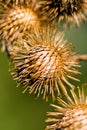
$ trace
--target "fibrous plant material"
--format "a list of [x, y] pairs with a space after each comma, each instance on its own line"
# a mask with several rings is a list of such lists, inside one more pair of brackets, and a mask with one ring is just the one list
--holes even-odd
[[20, 5], [25, 5], [32, 6], [30, 5], [35, 6], [36, 2], [36, 0], [0, 0], [3, 2], [7, 4], [10, 4], [13, 5], [11, 4], [16, 5], [22, 4]]
[[49, 116], [47, 120], [45, 121], [50, 123], [46, 128], [46, 130], [87, 130], [87, 102], [86, 95], [85, 97], [83, 86], [81, 91], [80, 87], [79, 89], [78, 87], [78, 92], [77, 94], [74, 90], [70, 90], [71, 92], [71, 96], [68, 96], [65, 101], [65, 99], [62, 99], [58, 97], [58, 105], [51, 104], [51, 105], [54, 109], [54, 111], [52, 112], [48, 112], [47, 115]]
[[79, 23], [83, 23], [81, 22], [86, 20], [87, 12], [87, 0], [39, 0], [39, 11], [38, 13], [43, 20], [47, 20], [49, 24], [49, 20], [51, 22], [59, 22], [63, 20], [65, 20], [66, 23], [71, 24], [69, 25], [76, 24], [78, 26], [81, 24]]
[[70, 57], [74, 54], [71, 48], [71, 45], [66, 43], [68, 42], [65, 40], [64, 39], [64, 35], [63, 33], [59, 33], [56, 31], [59, 31], [49, 27], [46, 30], [46, 28], [39, 30], [28, 37], [26, 38], [28, 39], [23, 42], [24, 45], [20, 47], [16, 47], [19, 46], [20, 46], [20, 41], [16, 41], [14, 44], [17, 46], [11, 50], [10, 53], [12, 61], [13, 69], [14, 69], [12, 75], [18, 80], [19, 84], [23, 84], [25, 87], [25, 91], [28, 90], [29, 90], [30, 95], [31, 93], [35, 93], [38, 98], [40, 94], [43, 95], [43, 99], [46, 99], [46, 101], [51, 94], [53, 100], [55, 100], [56, 96], [60, 95], [60, 88], [62, 89], [63, 93], [67, 95], [67, 91], [65, 86], [67, 86], [67, 84], [70, 88], [74, 88], [74, 84], [73, 86], [68, 80], [68, 79], [79, 80], [73, 76], [75, 75], [73, 74], [79, 74], [78, 70], [74, 67], [79, 67], [78, 62], [70, 60]]
[[11, 43], [18, 38], [20, 38], [24, 37], [25, 30], [26, 31], [28, 31], [30, 33], [39, 27], [39, 23], [38, 18], [36, 14], [33, 10], [32, 8], [25, 6], [27, 5], [22, 5], [20, 4], [16, 6], [15, 4], [15, 6], [11, 6], [11, 4], [7, 4], [3, 2], [0, 2], [0, 39], [2, 40], [6, 39], [5, 40]]
[[18, 4], [24, 4], [30, 1], [31, 0], [4, 0], [5, 2], [9, 4], [9, 3]]

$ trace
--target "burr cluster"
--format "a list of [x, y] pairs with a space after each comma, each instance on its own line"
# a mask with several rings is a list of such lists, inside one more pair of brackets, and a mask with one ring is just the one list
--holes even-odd
[[[78, 89], [78, 95], [75, 91], [76, 86], [74, 84], [71, 80], [75, 81], [79, 81], [76, 75], [80, 74], [78, 67], [80, 66], [78, 61], [73, 58], [76, 54], [74, 50], [73, 45], [67, 41], [64, 37], [64, 32], [60, 32], [58, 26], [62, 20], [64, 24], [71, 25], [75, 25], [80, 26], [81, 23], [86, 20], [87, 12], [87, 0], [1, 0], [0, 3], [0, 39], [2, 46], [7, 53], [10, 60], [10, 71], [13, 78], [17, 82], [17, 86], [23, 86], [24, 90], [23, 92], [27, 91], [30, 94], [35, 94], [36, 97], [42, 96], [46, 101], [51, 97], [52, 101], [58, 100], [58, 105], [51, 105], [55, 109], [54, 112], [48, 112], [48, 116], [51, 116], [45, 121], [50, 123], [46, 128], [46, 130], [87, 130], [87, 106], [85, 96], [83, 89]], [[64, 99], [62, 98], [64, 95]], [[69, 93], [70, 90], [70, 95]]]

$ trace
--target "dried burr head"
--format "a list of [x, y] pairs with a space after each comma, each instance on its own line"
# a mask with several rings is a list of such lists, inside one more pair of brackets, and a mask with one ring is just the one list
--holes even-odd
[[12, 75], [18, 80], [19, 84], [23, 84], [25, 87], [25, 91], [28, 90], [29, 90], [30, 95], [31, 93], [35, 93], [38, 98], [40, 94], [43, 95], [43, 99], [46, 99], [46, 101], [51, 94], [53, 100], [55, 100], [55, 97], [59, 95], [60, 95], [60, 89], [62, 89], [63, 93], [66, 94], [67, 94], [67, 90], [66, 89], [67, 87], [74, 88], [74, 85], [69, 82], [69, 79], [78, 80], [78, 79], [74, 77], [75, 74], [79, 74], [78, 70], [75, 68], [79, 66], [77, 61], [72, 61], [70, 57], [74, 55], [72, 48], [70, 44], [69, 43], [68, 45], [66, 40], [64, 40], [64, 34], [62, 33], [58, 33], [57, 30], [49, 28], [45, 29], [46, 28], [39, 30], [28, 37], [27, 38], [22, 44], [24, 44], [23, 46], [21, 45], [20, 47], [20, 41], [17, 41], [13, 44], [15, 44], [15, 46], [10, 52], [12, 63], [14, 69]]
[[41, 0], [41, 1], [39, 0], [39, 2], [38, 6], [39, 6], [38, 10], [38, 14], [41, 18], [42, 16], [42, 19], [48, 21], [48, 23], [50, 22], [59, 23], [59, 22], [64, 20], [64, 23], [67, 23], [69, 25], [73, 25], [71, 24], [79, 26], [81, 22], [86, 20], [87, 12], [87, 0]]
[[33, 10], [32, 8], [28, 7], [26, 6], [28, 5], [22, 5], [20, 4], [16, 6], [17, 5], [15, 5], [11, 7], [11, 5], [9, 4], [3, 3], [5, 2], [0, 2], [0, 39], [4, 39], [9, 42], [11, 43], [18, 38], [20, 38], [24, 37], [24, 34], [27, 30], [30, 34], [31, 33], [36, 29], [39, 27], [39, 23], [38, 18], [36, 14]]
[[48, 117], [49, 118], [45, 121], [49, 123], [50, 123], [46, 128], [46, 130], [87, 130], [87, 100], [84, 92], [84, 88], [82, 86], [82, 91], [79, 87], [77, 92], [79, 93], [74, 92], [76, 91], [74, 90], [69, 90], [71, 91], [71, 95], [69, 96], [68, 94], [66, 98], [62, 98], [62, 99], [58, 97], [58, 105], [51, 104], [51, 105], [54, 109], [54, 111], [53, 112], [49, 112], [47, 113]]

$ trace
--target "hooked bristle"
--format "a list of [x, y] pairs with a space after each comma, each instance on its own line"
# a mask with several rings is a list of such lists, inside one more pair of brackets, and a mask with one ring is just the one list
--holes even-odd
[[50, 123], [46, 128], [46, 130], [87, 130], [87, 102], [86, 97], [84, 93], [84, 89], [82, 87], [82, 91], [79, 87], [78, 89], [78, 94], [74, 91], [76, 90], [71, 90], [71, 96], [68, 95], [66, 98], [67, 99], [62, 99], [58, 97], [58, 105], [51, 104], [51, 105], [54, 109], [54, 111], [52, 112], [48, 112], [47, 115], [49, 116], [47, 120], [45, 121], [49, 123]]
[[67, 24], [72, 26], [72, 24], [79, 26], [81, 22], [86, 20], [87, 12], [87, 0], [48, 0], [50, 1], [46, 0], [40, 0], [38, 6], [39, 4], [38, 14], [41, 18], [42, 16], [42, 19], [48, 21], [48, 23], [50, 22], [54, 22], [59, 23], [59, 22], [64, 20], [65, 22], [63, 23], [67, 23]]
[[14, 46], [10, 52], [12, 63], [14, 69], [13, 73], [14, 77], [18, 79], [19, 84], [24, 84], [25, 88], [25, 92], [27, 90], [29, 90], [30, 95], [31, 93], [35, 93], [39, 98], [40, 94], [43, 95], [43, 99], [48, 99], [49, 95], [51, 95], [53, 100], [55, 100], [56, 96], [60, 95], [60, 89], [62, 89], [63, 93], [66, 94], [67, 94], [66, 86], [68, 85], [70, 88], [74, 88], [74, 85], [69, 82], [68, 79], [78, 80], [74, 76], [74, 74], [79, 74], [78, 70], [74, 67], [78, 67], [78, 62], [73, 61], [72, 62], [70, 57], [74, 54], [73, 53], [70, 44], [67, 44], [65, 39], [64, 41], [64, 34], [62, 33], [58, 33], [57, 30], [52, 30], [48, 28], [46, 29], [44, 28], [42, 32], [42, 30], [35, 32], [27, 38], [27, 40], [24, 39], [24, 40], [21, 45], [19, 40], [14, 43], [17, 46]]
[[1, 0], [0, 2], [3, 2], [9, 5], [11, 4], [12, 6], [15, 5], [20, 5], [18, 4], [25, 5], [29, 5], [29, 6], [35, 3], [37, 1], [35, 0]]

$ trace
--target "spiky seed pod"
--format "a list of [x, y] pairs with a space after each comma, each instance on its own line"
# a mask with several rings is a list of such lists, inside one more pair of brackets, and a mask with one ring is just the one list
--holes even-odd
[[87, 101], [86, 96], [85, 96], [83, 87], [82, 86], [82, 91], [79, 87], [78, 89], [78, 93], [75, 92], [75, 90], [70, 90], [71, 92], [71, 96], [68, 95], [66, 99], [62, 99], [58, 97], [58, 105], [51, 104], [51, 105], [54, 109], [54, 111], [53, 112], [49, 112], [46, 114], [50, 117], [45, 121], [50, 123], [46, 128], [46, 130], [87, 130]]
[[58, 33], [57, 30], [49, 28], [45, 29], [46, 28], [39, 30], [33, 34], [29, 36], [27, 40], [23, 43], [24, 45], [20, 47], [17, 47], [17, 45], [20, 46], [20, 40], [18, 43], [16, 40], [15, 44], [16, 46], [10, 52], [11, 57], [14, 70], [12, 74], [17, 79], [20, 84], [24, 84], [25, 88], [25, 91], [29, 89], [29, 93], [35, 93], [38, 98], [41, 93], [43, 95], [43, 99], [46, 99], [46, 101], [51, 94], [53, 100], [55, 100], [55, 97], [59, 95], [60, 95], [60, 87], [65, 95], [66, 94], [67, 94], [66, 88], [64, 84], [66, 84], [71, 88], [75, 87], [67, 80], [69, 79], [78, 80], [72, 75], [77, 74], [79, 74], [78, 70], [74, 68], [77, 67], [78, 67], [78, 63], [74, 61], [71, 61], [71, 58], [70, 58], [73, 54], [73, 52], [69, 43], [68, 45], [66, 40], [64, 40], [64, 34], [62, 33]]
[[24, 37], [25, 30], [26, 31], [28, 31], [30, 33], [39, 27], [39, 23], [38, 18], [35, 12], [30, 8], [26, 6], [19, 5], [19, 6], [17, 5], [16, 7], [16, 5], [11, 7], [10, 5], [5, 4], [2, 2], [0, 2], [0, 35], [1, 39], [4, 39], [11, 43], [18, 38], [20, 38]]
[[59, 21], [65, 20], [65, 22], [72, 25], [72, 24], [76, 24], [78, 26], [81, 24], [79, 23], [83, 23], [81, 22], [86, 20], [87, 12], [87, 0], [48, 0], [50, 1], [46, 0], [40, 0], [42, 1], [38, 0], [40, 1], [39, 4], [38, 16], [39, 14], [41, 18], [42, 16], [42, 19], [52, 22], [61, 22]]

